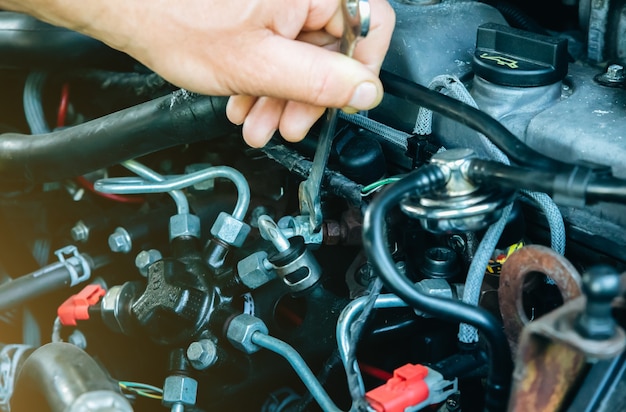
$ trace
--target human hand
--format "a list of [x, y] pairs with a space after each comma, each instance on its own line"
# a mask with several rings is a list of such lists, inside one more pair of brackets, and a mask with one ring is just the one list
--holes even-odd
[[395, 20], [393, 11], [386, 0], [370, 0], [371, 18], [369, 34], [357, 46], [352, 59], [338, 53], [338, 40], [344, 31], [340, 0], [190, 0], [183, 2], [176, 0], [131, 1], [125, 0], [97, 0], [78, 4], [76, 0], [21, 0], [16, 3], [26, 11], [52, 23], [62, 25], [95, 37], [132, 56], [177, 86], [207, 95], [232, 95], [227, 108], [227, 115], [232, 122], [243, 125], [244, 139], [253, 147], [263, 146], [278, 128], [287, 141], [300, 141], [327, 107], [343, 108], [349, 111], [366, 110], [375, 107], [382, 99], [383, 91], [377, 75], [388, 47]]

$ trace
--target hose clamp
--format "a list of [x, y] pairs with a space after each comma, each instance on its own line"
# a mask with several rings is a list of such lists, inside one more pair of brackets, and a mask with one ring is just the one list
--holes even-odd
[[91, 267], [85, 256], [79, 253], [77, 247], [73, 245], [69, 245], [54, 252], [61, 264], [64, 265], [70, 276], [70, 286], [74, 286], [89, 279], [91, 275]]

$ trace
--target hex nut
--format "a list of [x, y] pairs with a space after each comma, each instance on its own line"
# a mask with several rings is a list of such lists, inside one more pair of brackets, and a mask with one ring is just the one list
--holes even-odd
[[211, 229], [211, 234], [216, 238], [229, 245], [236, 247], [241, 247], [250, 231], [250, 226], [244, 222], [236, 219], [227, 213], [221, 211]]
[[202, 339], [192, 343], [188, 346], [186, 354], [193, 368], [197, 370], [204, 370], [210, 367], [216, 363], [218, 359], [218, 353], [216, 344], [212, 341], [208, 339]]
[[252, 354], [260, 350], [259, 346], [252, 342], [252, 335], [256, 332], [260, 332], [264, 334], [268, 334], [269, 330], [262, 320], [251, 315], [245, 314], [241, 314], [232, 319], [228, 327], [226, 336], [234, 347], [248, 354]]
[[132, 249], [132, 240], [129, 234], [125, 229], [121, 227], [117, 227], [112, 234], [108, 237], [108, 244], [111, 251], [115, 253], [129, 253]]
[[[215, 183], [215, 179], [208, 179], [197, 183], [192, 186], [194, 190], [199, 191], [210, 191], [214, 189]], [[201, 171], [213, 166], [209, 163], [195, 163], [189, 165], [185, 167], [185, 174], [189, 174]]]
[[187, 213], [188, 214], [179, 214], [173, 215], [170, 219], [170, 224], [169, 228], [170, 236], [170, 241], [178, 237], [184, 236], [188, 236], [198, 238], [200, 237], [200, 220], [198, 216]]
[[259, 251], [248, 256], [237, 263], [237, 272], [240, 280], [243, 285], [252, 290], [256, 289], [276, 278], [276, 273], [267, 269], [265, 263], [267, 259], [267, 253], [263, 251]]
[[135, 264], [141, 275], [145, 277], [148, 275], [148, 269], [150, 265], [162, 259], [162, 255], [159, 250], [153, 249], [148, 250], [144, 250], [138, 253], [135, 259]]
[[197, 392], [197, 381], [194, 379], [187, 376], [179, 375], [171, 375], [165, 379], [162, 402], [164, 406], [170, 406], [176, 403], [181, 403], [185, 405], [195, 405]]

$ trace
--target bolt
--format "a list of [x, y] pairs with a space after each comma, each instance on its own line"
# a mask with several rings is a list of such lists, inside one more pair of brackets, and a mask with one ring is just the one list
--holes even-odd
[[606, 79], [610, 81], [617, 82], [623, 82], [625, 78], [624, 67], [618, 64], [612, 64], [607, 68], [606, 73]]
[[278, 251], [279, 252], [283, 252], [291, 248], [291, 245], [288, 239], [286, 238], [277, 225], [268, 215], [263, 215], [258, 218], [257, 224], [261, 235], [263, 239], [271, 241]]
[[118, 227], [108, 238], [108, 243], [111, 251], [115, 253], [129, 253], [132, 249], [132, 241], [128, 232], [122, 227]]
[[589, 339], [598, 340], [610, 339], [615, 333], [615, 321], [612, 316], [612, 311], [611, 304], [614, 298], [618, 296], [620, 292], [620, 276], [611, 266], [601, 265], [590, 268], [582, 277], [583, 285], [583, 291], [588, 299], [583, 313], [581, 313], [576, 323], [576, 329], [580, 334]]
[[208, 339], [202, 339], [196, 342], [192, 342], [187, 349], [187, 357], [193, 368], [197, 370], [204, 370], [215, 364], [218, 359], [217, 347], [214, 342]]
[[140, 273], [144, 277], [148, 275], [148, 269], [150, 265], [157, 261], [162, 259], [162, 254], [158, 250], [154, 249], [145, 250], [138, 253], [135, 260], [135, 264], [138, 269]]
[[376, 278], [372, 267], [369, 263], [365, 263], [365, 264], [361, 266], [357, 272], [356, 277], [357, 283], [363, 286], [368, 286], [372, 280]]
[[90, 231], [88, 226], [81, 220], [76, 223], [71, 229], [71, 235], [72, 239], [76, 242], [86, 242], [89, 238], [89, 233]]

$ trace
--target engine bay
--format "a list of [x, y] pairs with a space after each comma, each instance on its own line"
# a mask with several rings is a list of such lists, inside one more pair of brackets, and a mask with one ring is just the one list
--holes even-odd
[[0, 411], [340, 411], [625, 411], [625, 377], [626, 205], [626, 2], [613, 0], [511, 1], [391, 0], [398, 21], [381, 76], [386, 95], [380, 106], [367, 113], [339, 113], [327, 163], [319, 164], [324, 118], [301, 143], [287, 143], [277, 134], [263, 149], [246, 146], [240, 129], [225, 118], [226, 97], [201, 96], [175, 87], [133, 60], [88, 37], [14, 13], [0, 11], [0, 81], [3, 101], [0, 127]]

